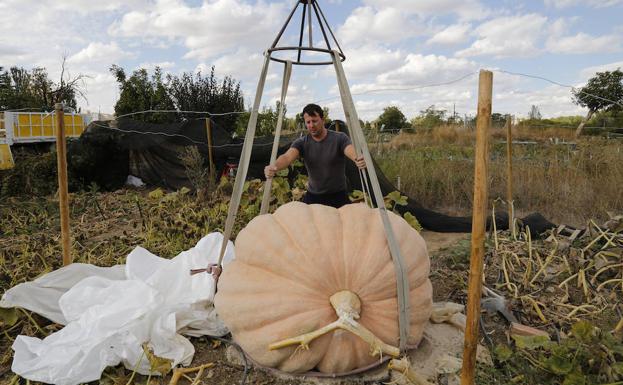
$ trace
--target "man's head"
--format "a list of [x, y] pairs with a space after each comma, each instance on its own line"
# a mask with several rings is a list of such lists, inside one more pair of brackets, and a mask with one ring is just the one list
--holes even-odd
[[307, 129], [310, 134], [314, 137], [322, 137], [324, 134], [324, 113], [321, 107], [315, 104], [309, 104], [303, 108], [303, 118]]

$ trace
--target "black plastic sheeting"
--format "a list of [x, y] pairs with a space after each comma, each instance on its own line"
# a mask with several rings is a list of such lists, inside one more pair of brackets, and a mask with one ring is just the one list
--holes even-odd
[[[171, 124], [155, 124], [126, 119], [91, 123], [79, 139], [69, 147], [69, 163], [72, 174], [86, 184], [94, 182], [104, 189], [111, 190], [119, 188], [125, 183], [128, 173], [141, 178], [146, 184], [174, 189], [191, 186], [180, 157], [188, 146], [195, 146], [203, 157], [207, 166], [208, 154], [206, 120], [200, 119]], [[409, 212], [416, 217], [424, 229], [439, 232], [471, 232], [472, 218], [446, 215], [426, 208], [408, 196], [408, 205], [395, 208], [401, 214]], [[232, 138], [228, 131], [212, 123], [213, 158], [219, 176], [227, 162], [237, 163], [242, 149], [242, 138]], [[248, 179], [263, 178], [263, 168], [269, 163], [273, 137], [255, 137], [248, 173]], [[519, 220], [520, 226], [528, 226], [532, 235], [536, 236], [557, 226], [538, 213], [533, 213]], [[352, 162], [347, 162], [346, 175], [351, 190], [362, 189], [358, 170]], [[383, 196], [397, 190], [386, 177], [374, 162]], [[497, 230], [508, 230], [508, 214], [499, 211], [495, 218]], [[281, 137], [279, 154], [284, 153], [297, 135]], [[348, 127], [340, 121], [340, 130], [348, 133]], [[492, 220], [489, 215], [486, 228], [491, 228]]]

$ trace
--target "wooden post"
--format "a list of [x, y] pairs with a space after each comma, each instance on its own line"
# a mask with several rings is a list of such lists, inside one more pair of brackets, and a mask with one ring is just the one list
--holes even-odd
[[211, 120], [208, 116], [208, 118], [206, 118], [206, 128], [208, 148], [209, 161], [210, 173], [210, 178], [211, 182], [215, 182], [215, 167], [213, 158], [212, 137], [212, 127]]
[[61, 227], [61, 233], [63, 260], [63, 265], [66, 266], [72, 263], [71, 254], [71, 249], [69, 222], [69, 210], [68, 187], [67, 169], [66, 148], [66, 142], [63, 107], [62, 103], [55, 103], [55, 109], [57, 122], [56, 127], [57, 172], [59, 188], [58, 192], [59, 196], [59, 200]]
[[485, 240], [487, 201], [487, 172], [488, 150], [488, 137], [491, 119], [492, 103], [492, 72], [481, 69], [479, 79], [479, 92], [476, 131], [475, 165], [471, 249], [470, 268], [468, 289], [467, 318], [465, 334], [461, 380], [461, 385], [470, 385], [474, 384], [480, 313], [480, 303], [482, 287], [482, 278]]
[[336, 132], [340, 132], [340, 129], [339, 122], [336, 121], [335, 124], [335, 128]]
[[514, 240], [515, 238], [514, 215], [513, 187], [512, 184], [512, 125], [511, 116], [507, 115], [506, 127], [507, 129], [507, 199], [509, 222], [509, 228], [511, 231]]

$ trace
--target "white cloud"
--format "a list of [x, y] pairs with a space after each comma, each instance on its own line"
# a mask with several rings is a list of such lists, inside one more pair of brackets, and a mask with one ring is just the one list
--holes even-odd
[[177, 65], [173, 62], [169, 61], [165, 61], [161, 62], [144, 62], [136, 66], [136, 70], [137, 69], [145, 68], [148, 72], [151, 72], [157, 67], [164, 71], [169, 70], [175, 67]]
[[548, 50], [555, 53], [574, 54], [582, 54], [602, 52], [617, 52], [621, 50], [621, 36], [611, 35], [606, 35], [597, 37], [581, 32], [573, 36], [559, 37], [555, 37], [548, 39], [546, 46]]
[[184, 59], [206, 59], [215, 57], [221, 54], [245, 47], [260, 52], [268, 46], [276, 34], [275, 25], [285, 19], [285, 4], [267, 4], [261, 1], [251, 4], [238, 0], [218, 0], [204, 3], [198, 7], [191, 7], [181, 1], [173, 0], [159, 0], [151, 9], [130, 12], [124, 15], [122, 19], [111, 26], [108, 31], [115, 36], [147, 38], [160, 37], [166, 39], [181, 40], [189, 50]]
[[[407, 116], [413, 117], [420, 111], [433, 104], [446, 108], [454, 107], [454, 102], [462, 111], [476, 107], [470, 105], [472, 99], [472, 89], [477, 78], [468, 74], [474, 73], [479, 65], [466, 59], [448, 58], [444, 56], [430, 55], [408, 54], [402, 66], [377, 76], [373, 83], [356, 83], [351, 86], [351, 90], [358, 105], [365, 109], [358, 114], [364, 119], [374, 119], [379, 115], [383, 107], [392, 104], [399, 106]], [[460, 81], [449, 84], [442, 84], [466, 76]]]
[[613, 71], [617, 69], [623, 70], [623, 61], [616, 62], [600, 65], [592, 66], [585, 68], [580, 71], [580, 77], [583, 84], [590, 78], [594, 76], [598, 72]]
[[[214, 63], [215, 68], [218, 73], [235, 77], [240, 80], [245, 79], [252, 79], [256, 80], [259, 76], [264, 60], [264, 56], [259, 53], [251, 53], [245, 50], [240, 50], [232, 54], [220, 56]], [[275, 66], [276, 62], [271, 62], [271, 65]]]
[[545, 0], [545, 5], [550, 6], [557, 8], [564, 8], [572, 6], [581, 5], [586, 5], [597, 8], [602, 8], [614, 6], [623, 4], [623, 0]]
[[546, 17], [536, 14], [528, 14], [519, 16], [500, 17], [486, 22], [476, 28], [475, 33], [479, 38], [471, 46], [456, 53], [458, 57], [466, 57], [484, 55], [490, 55], [498, 58], [507, 57], [522, 57], [534, 55], [539, 52], [537, 45], [539, 39], [543, 33], [543, 29], [547, 21]]
[[432, 83], [446, 82], [475, 71], [478, 67], [477, 63], [461, 58], [450, 58], [440, 55], [431, 55], [409, 54], [406, 59], [404, 65], [397, 69], [383, 74], [377, 77], [377, 83], [388, 85], [394, 85], [411, 86]]
[[476, 0], [364, 0], [364, 3], [371, 5], [379, 9], [387, 7], [394, 7], [403, 12], [417, 14], [421, 16], [438, 16], [448, 14], [455, 14], [462, 20], [477, 20], [482, 19], [490, 15], [491, 11], [486, 8], [480, 1]]
[[471, 24], [455, 24], [449, 26], [438, 32], [431, 38], [427, 42], [428, 45], [454, 45], [466, 42], [469, 37], [469, 33], [472, 28]]
[[[347, 59], [344, 63], [344, 69], [348, 77], [354, 79], [362, 77], [372, 78], [381, 73], [396, 69], [404, 62], [405, 56], [400, 50], [392, 50], [375, 45], [367, 45], [345, 52]], [[334, 72], [332, 67], [328, 71]]]
[[89, 45], [67, 59], [67, 63], [72, 64], [94, 64], [102, 62], [106, 62], [106, 65], [119, 61], [120, 59], [132, 56], [132, 54], [121, 49], [115, 41], [107, 44], [105, 43], [92, 42]]
[[339, 29], [337, 36], [344, 44], [385, 43], [391, 43], [400, 41], [422, 33], [423, 29], [420, 25], [411, 20], [397, 8], [387, 7], [378, 10], [371, 7], [359, 7], [354, 10]]
[[95, 1], [73, 0], [66, 0], [60, 1], [46, 0], [37, 2], [37, 6], [47, 7], [68, 12], [90, 13], [99, 12], [114, 11], [125, 8], [139, 8], [148, 4], [148, 0], [123, 0]]
[[87, 74], [89, 77], [85, 79], [85, 90], [87, 94], [87, 101], [81, 98], [78, 98], [78, 103], [82, 108], [84, 110], [88, 110], [96, 112], [100, 111], [103, 113], [112, 113], [114, 110], [114, 105], [118, 96], [118, 89], [116, 79], [108, 72], [92, 72]]

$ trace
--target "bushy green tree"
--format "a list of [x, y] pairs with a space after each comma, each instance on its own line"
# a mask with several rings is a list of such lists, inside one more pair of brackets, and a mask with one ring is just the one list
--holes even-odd
[[[210, 71], [209, 75], [205, 76], [198, 72], [194, 74], [190, 73], [184, 73], [178, 76], [167, 75], [167, 90], [176, 108], [182, 111], [206, 111], [217, 114], [244, 110], [244, 102], [239, 82], [235, 81], [232, 77], [227, 76], [221, 81], [215, 76], [215, 67], [213, 66]], [[238, 115], [234, 114], [212, 116], [212, 120], [219, 125], [232, 133], [236, 127]], [[181, 114], [181, 117], [190, 119], [205, 116], [194, 114]]]
[[[142, 68], [137, 70], [128, 78], [124, 69], [114, 64], [109, 70], [115, 77], [119, 85], [120, 95], [118, 100], [115, 105], [115, 115], [121, 116], [141, 111], [156, 110], [171, 110], [175, 109], [172, 98], [168, 94], [162, 76], [162, 72], [160, 68], [156, 67], [154, 74], [150, 77], [147, 70]], [[148, 113], [132, 115], [132, 119], [154, 123], [170, 122], [175, 121], [175, 115], [168, 113]]]
[[[278, 122], [280, 102], [278, 100], [274, 109], [271, 107], [264, 107], [262, 111], [258, 115], [256, 130], [256, 136], [273, 136]], [[244, 113], [239, 115], [236, 124], [236, 134], [239, 136], [244, 136], [247, 128], [251, 112], [247, 111]], [[285, 116], [284, 119], [282, 130], [285, 130], [289, 125]], [[284, 116], [287, 110], [287, 109], [284, 105]]]
[[415, 126], [422, 127], [427, 129], [431, 129], [442, 124], [446, 123], [446, 119], [447, 111], [442, 109], [437, 109], [433, 104], [424, 110], [420, 111], [420, 113], [417, 117], [412, 120], [412, 125]]
[[404, 128], [411, 127], [405, 116], [400, 109], [396, 106], [389, 106], [384, 108], [383, 112], [377, 119], [377, 124], [380, 128], [384, 124], [384, 130], [396, 130]]
[[45, 111], [49, 111], [53, 109], [55, 104], [60, 102], [76, 110], [77, 106], [76, 95], [83, 95], [80, 87], [84, 76], [80, 75], [74, 78], [68, 78], [65, 74], [63, 60], [63, 69], [60, 83], [56, 83], [50, 79], [46, 69], [39, 67], [29, 70], [15, 66], [8, 69], [0, 68], [0, 110], [23, 109], [29, 109]]
[[595, 76], [589, 79], [585, 86], [572, 91], [574, 103], [589, 109], [585, 118], [579, 125], [575, 133], [576, 137], [580, 135], [584, 126], [594, 113], [600, 111], [606, 111], [616, 113], [623, 110], [623, 71], [619, 69], [613, 71], [597, 72]]
[[[221, 82], [215, 75], [214, 66], [207, 77], [200, 72], [194, 73], [185, 72], [180, 75], [171, 75], [163, 76], [162, 70], [157, 67], [151, 77], [146, 69], [135, 70], [132, 75], [128, 78], [123, 68], [113, 64], [110, 70], [116, 78], [119, 85], [120, 93], [119, 99], [115, 105], [115, 114], [118, 116], [140, 111], [157, 110], [166, 110], [207, 112], [203, 114], [181, 112], [171, 113], [158, 112], [133, 115], [133, 119], [156, 123], [169, 122], [208, 117], [209, 113], [216, 114], [243, 111], [244, 103], [239, 83], [227, 75]], [[237, 113], [213, 116], [213, 121], [232, 133], [236, 129]]]

